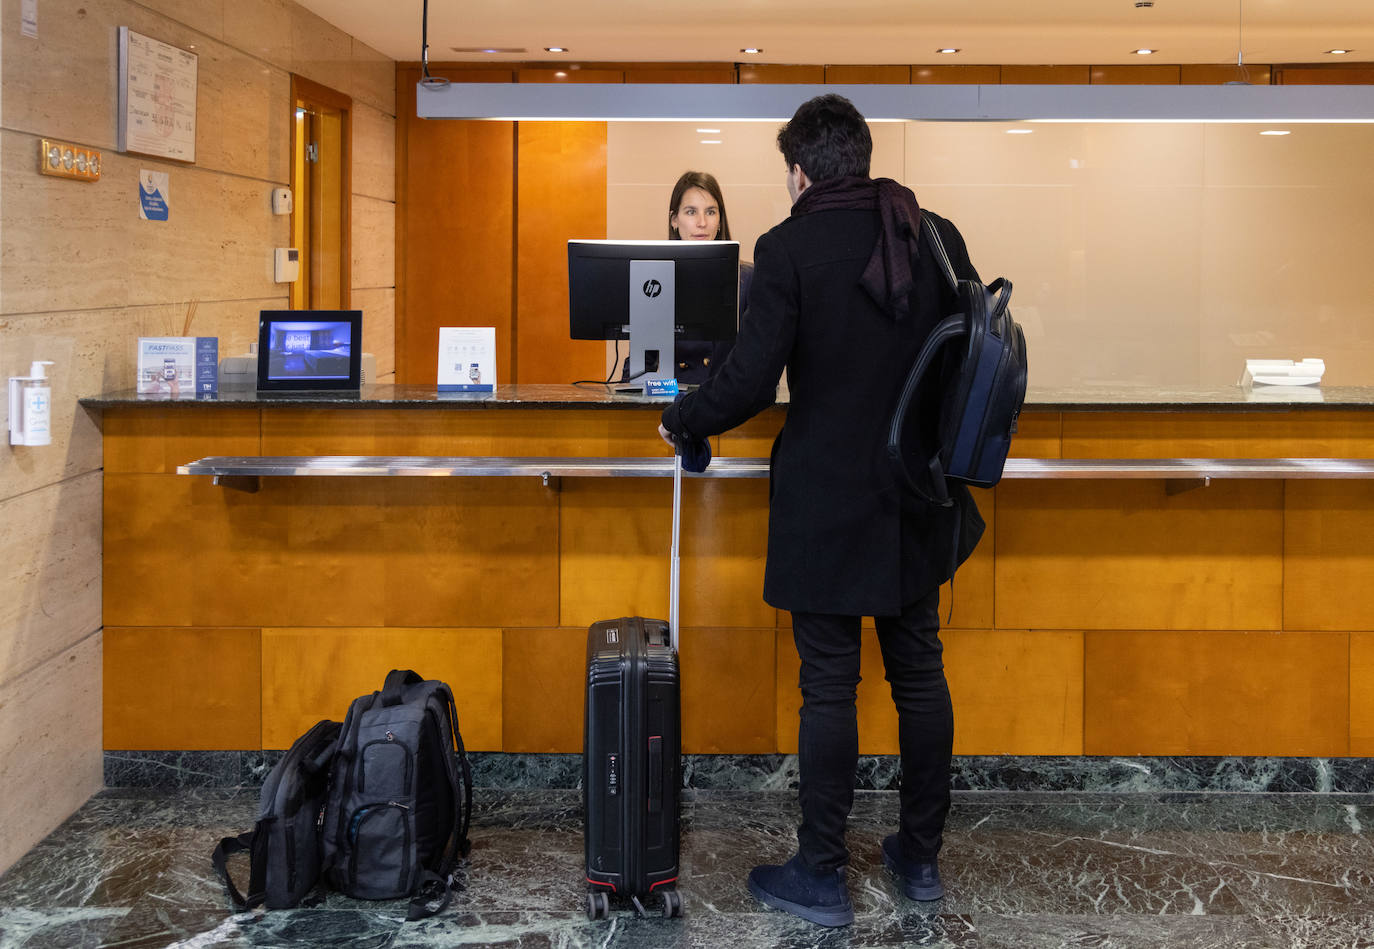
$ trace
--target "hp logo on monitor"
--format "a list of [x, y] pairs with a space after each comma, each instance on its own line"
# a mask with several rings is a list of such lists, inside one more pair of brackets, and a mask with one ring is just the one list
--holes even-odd
[[654, 279], [649, 279], [644, 282], [642, 289], [645, 296], [650, 298], [654, 298], [660, 295], [662, 291], [662, 286], [658, 280]]

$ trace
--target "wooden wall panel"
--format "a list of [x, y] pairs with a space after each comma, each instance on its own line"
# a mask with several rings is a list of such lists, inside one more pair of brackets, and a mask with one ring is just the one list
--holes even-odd
[[579, 65], [561, 65], [552, 64], [545, 66], [535, 66], [517, 69], [516, 81], [522, 83], [623, 83], [625, 79], [624, 70], [615, 68], [585, 68]]
[[1013, 435], [1010, 457], [1060, 459], [1062, 451], [1062, 415], [1056, 412], [1027, 412], [1018, 417], [1017, 432]]
[[376, 478], [265, 478], [261, 491], [245, 506], [240, 525], [251, 533], [236, 533], [228, 538], [228, 552], [236, 557], [243, 553], [253, 569], [229, 573], [216, 580], [221, 595], [208, 604], [197, 603], [196, 614], [199, 625], [222, 612], [251, 615], [259, 626], [383, 626], [387, 616], [387, 575], [391, 568], [384, 532], [388, 479]]
[[1374, 630], [1374, 534], [1374, 481], [1335, 481], [1288, 481], [1286, 487], [1284, 542], [1284, 628], [1303, 630]]
[[1088, 632], [1085, 639], [1084, 753], [1091, 755], [1223, 755], [1340, 756], [1348, 755], [1349, 673], [1349, 642], [1347, 634], [1307, 633], [1205, 632], [1180, 630], [1163, 631]]
[[1234, 414], [1191, 412], [1153, 412], [1063, 413], [1063, 458], [1124, 458], [1369, 457], [1374, 454], [1374, 414], [1335, 410], [1316, 412], [1293, 411]]
[[1002, 67], [997, 65], [971, 65], [911, 65], [911, 84], [997, 84], [1001, 82]]
[[637, 67], [626, 68], [623, 79], [627, 83], [694, 83], [733, 84], [737, 81], [736, 70], [733, 64], [703, 64], [696, 66], [659, 67], [654, 64], [644, 64]]
[[1374, 632], [1350, 633], [1350, 687], [1349, 692], [1350, 744], [1348, 753], [1353, 756], [1374, 756]]
[[1341, 85], [1374, 84], [1374, 63], [1353, 63], [1340, 65], [1312, 64], [1273, 66], [1274, 83], [1279, 84], [1290, 84], [1317, 85], [1334, 84]]
[[1159, 481], [1002, 481], [997, 490], [996, 627], [1016, 629], [1280, 629], [1282, 622], [1283, 539], [1283, 482], [1229, 481], [1171, 496]]
[[684, 627], [680, 636], [680, 656], [682, 676], [682, 744], [684, 753], [699, 754], [713, 753], [768, 754], [776, 751], [775, 629], [697, 628]]
[[1180, 66], [1171, 64], [1160, 64], [1138, 65], [1119, 65], [1093, 66], [1090, 73], [1090, 83], [1095, 85], [1104, 84], [1162, 84], [1177, 85], [1180, 80]]
[[526, 210], [517, 232], [516, 353], [514, 372], [506, 374], [511, 381], [522, 383], [566, 383], [581, 379], [602, 379], [605, 374], [605, 344], [599, 341], [570, 340], [567, 270], [567, 240], [575, 238], [606, 238], [606, 122], [524, 122], [518, 128], [517, 206]]
[[194, 619], [196, 569], [194, 558], [197, 523], [189, 516], [194, 480], [190, 477], [108, 473], [104, 474], [103, 517], [103, 621], [106, 626], [190, 626]]
[[751, 458], [770, 458], [773, 443], [786, 417], [786, 406], [777, 406], [764, 411], [737, 427], [719, 436], [713, 449], [720, 456]]
[[262, 749], [284, 749], [322, 717], [341, 720], [355, 697], [380, 690], [390, 669], [412, 669], [424, 677], [446, 681], [453, 690], [461, 734], [468, 751], [500, 750], [502, 729], [501, 716], [502, 649], [500, 629], [267, 628], [262, 630]]
[[135, 409], [106, 409], [103, 413], [103, 463], [106, 474], [141, 473], [174, 473], [177, 466], [203, 457], [219, 455], [260, 455], [259, 412], [256, 408], [239, 408], [169, 405], [165, 407], [141, 406]]
[[587, 628], [507, 628], [502, 633], [502, 751], [520, 753], [580, 753], [583, 746]]
[[1219, 85], [1243, 79], [1253, 85], [1269, 85], [1271, 81], [1271, 67], [1267, 65], [1246, 65], [1243, 70], [1232, 64], [1183, 64], [1180, 68], [1180, 84], [1211, 85]]
[[1079, 631], [962, 629], [944, 631], [946, 673], [954, 704], [956, 754], [1080, 755], [1083, 751], [1083, 634]]
[[820, 84], [825, 82], [825, 67], [821, 65], [742, 64], [738, 66], [738, 83]]
[[[397, 68], [397, 158], [396, 285], [396, 382], [432, 386], [436, 381], [438, 328], [442, 326], [495, 326], [498, 377], [503, 383], [511, 380], [514, 348], [512, 318], [514, 286], [515, 226], [514, 181], [515, 143], [514, 123], [489, 121], [423, 120], [415, 117], [415, 85], [421, 75], [418, 68]], [[511, 70], [480, 70], [432, 67], [431, 74], [459, 81], [511, 81]]]
[[363, 544], [363, 559], [385, 576], [383, 626], [550, 626], [558, 624], [559, 531], [558, 494], [533, 479], [495, 478], [421, 478], [413, 479], [376, 479], [387, 482], [383, 536]]
[[259, 748], [261, 726], [259, 629], [253, 628], [128, 628], [106, 625], [103, 643], [103, 669], [104, 747], [111, 750], [237, 750]]
[[953, 580], [942, 585], [940, 593], [940, 617], [942, 628], [986, 629], [992, 627], [994, 620], [996, 501], [995, 489], [974, 489], [970, 490], [986, 526], [984, 535], [971, 556], [958, 569]]
[[825, 70], [825, 84], [909, 84], [911, 79], [911, 67], [904, 65], [826, 65]]
[[[668, 479], [565, 479], [560, 492], [560, 625], [577, 627], [619, 615], [641, 615], [667, 619], [672, 484]], [[687, 481], [683, 484], [680, 598], [682, 626], [773, 627], [776, 612], [762, 600], [762, 578], [766, 536], [766, 481], [760, 480]]]
[[1001, 66], [1001, 83], [1006, 84], [1088, 84], [1090, 80], [1090, 67], [1083, 65], [1060, 66], [1056, 65], [1009, 65]]
[[263, 455], [322, 455], [543, 456], [623, 457], [652, 456], [671, 457], [671, 452], [656, 432], [660, 410], [649, 404], [618, 409], [484, 409], [477, 411], [445, 411], [439, 408], [329, 410], [294, 409], [289, 412], [267, 412], [264, 418]]

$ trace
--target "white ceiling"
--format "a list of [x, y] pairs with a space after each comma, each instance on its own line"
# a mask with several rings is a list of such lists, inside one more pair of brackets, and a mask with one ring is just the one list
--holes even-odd
[[[1374, 0], [1155, 0], [1153, 8], [1137, 8], [1135, 0], [697, 0], [688, 4], [666, 0], [430, 0], [429, 61], [630, 61], [806, 63], [993, 64], [1234, 63], [1240, 48], [1247, 63], [1374, 61]], [[404, 61], [420, 60], [422, 0], [298, 0], [302, 5], [391, 58]], [[452, 47], [515, 47], [519, 53], [456, 53]], [[1323, 55], [1335, 46], [1354, 50], [1349, 57]], [[1159, 50], [1153, 57], [1132, 55], [1140, 46]], [[567, 46], [568, 54], [549, 54], [543, 47]], [[959, 47], [957, 55], [938, 55], [936, 48]], [[743, 55], [741, 47], [761, 47], [761, 55]]]

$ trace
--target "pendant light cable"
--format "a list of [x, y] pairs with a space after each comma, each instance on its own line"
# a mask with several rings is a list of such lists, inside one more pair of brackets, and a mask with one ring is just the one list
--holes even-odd
[[421, 85], [431, 88], [446, 86], [451, 82], [448, 78], [434, 77], [430, 75], [428, 63], [428, 44], [427, 37], [428, 15], [428, 0], [424, 0], [422, 11], [422, 72]]

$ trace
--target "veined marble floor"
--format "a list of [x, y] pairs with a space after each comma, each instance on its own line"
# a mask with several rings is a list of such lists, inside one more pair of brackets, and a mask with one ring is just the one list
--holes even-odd
[[683, 805], [682, 882], [687, 914], [682, 919], [642, 918], [622, 909], [604, 922], [585, 918], [579, 791], [478, 790], [471, 859], [450, 909], [430, 920], [406, 924], [404, 902], [366, 903], [331, 894], [318, 908], [233, 915], [210, 867], [209, 853], [220, 837], [249, 829], [257, 808], [256, 788], [103, 791], [0, 878], [0, 948], [15, 947], [332, 947], [354, 949], [466, 946], [541, 947], [818, 947], [939, 946], [962, 947], [1238, 947], [1374, 949], [1374, 794], [1147, 794], [956, 792], [941, 866], [949, 895], [939, 904], [907, 902], [877, 858], [879, 842], [896, 820], [896, 792], [859, 792], [850, 828], [850, 885], [858, 921], [844, 930], [823, 930], [757, 904], [743, 883], [752, 864], [785, 860], [794, 849], [795, 792], [688, 790]]

